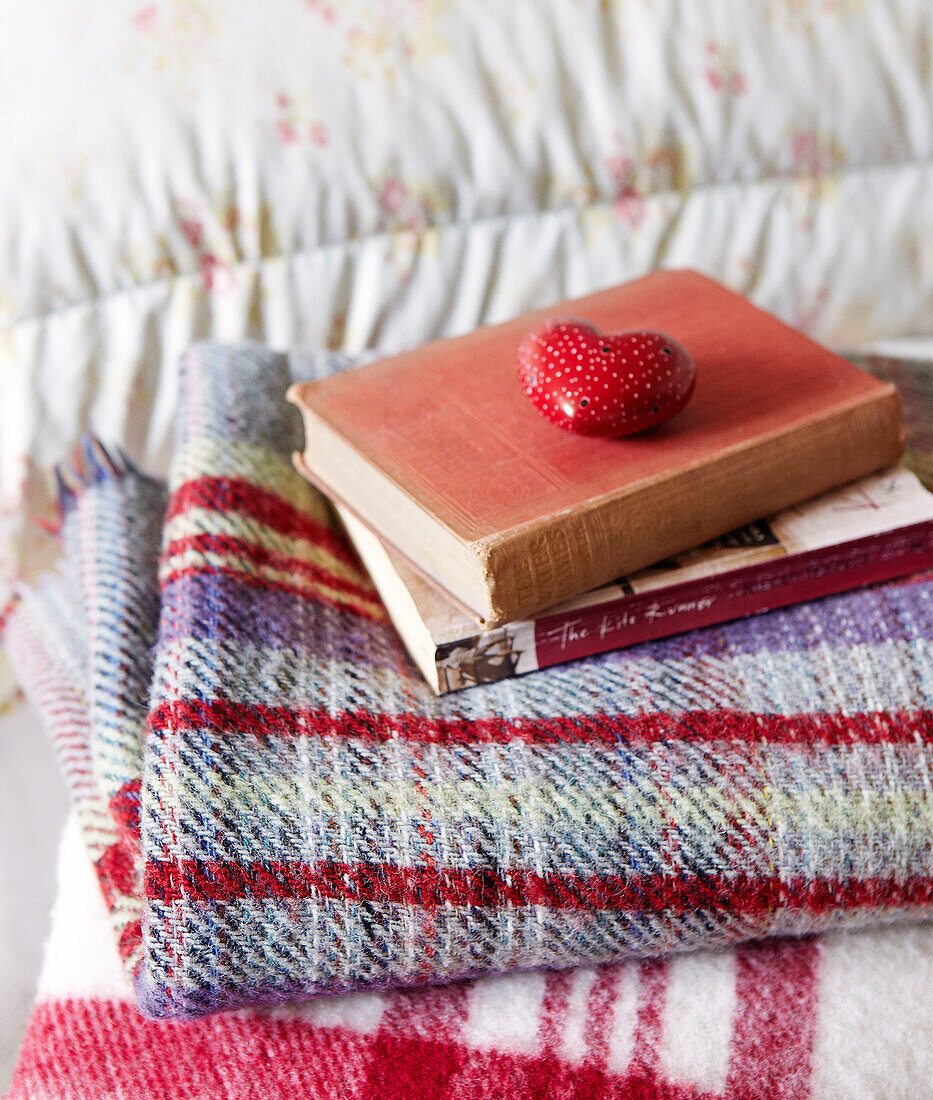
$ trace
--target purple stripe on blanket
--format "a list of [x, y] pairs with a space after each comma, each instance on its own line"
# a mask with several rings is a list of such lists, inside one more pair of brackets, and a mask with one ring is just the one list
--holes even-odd
[[178, 609], [173, 620], [163, 614], [161, 643], [183, 636], [195, 641], [209, 641], [239, 645], [260, 645], [275, 649], [288, 649], [310, 657], [352, 662], [378, 667], [409, 667], [394, 629], [387, 623], [375, 623], [325, 603], [299, 599], [289, 592], [257, 587], [234, 576], [203, 573], [181, 577], [167, 584], [163, 590], [163, 605]]
[[[358, 616], [319, 602], [298, 600], [292, 594], [253, 586], [231, 576], [203, 574], [180, 578], [165, 587], [165, 604], [186, 609], [188, 622], [173, 622], [173, 635], [188, 634], [193, 640], [213, 639], [241, 644], [251, 643], [294, 650], [301, 654], [357, 662], [377, 667], [408, 667], [392, 626], [361, 620]], [[589, 659], [603, 664], [648, 656], [662, 662], [700, 656], [734, 656], [764, 652], [803, 651], [823, 645], [871, 645], [883, 642], [933, 639], [933, 582], [922, 582], [846, 594], [705, 629]], [[587, 660], [571, 667], [587, 666]]]
[[921, 582], [912, 584], [894, 584], [887, 587], [848, 593], [695, 631], [673, 638], [647, 643], [635, 648], [642, 656], [650, 655], [662, 661], [689, 656], [732, 656], [762, 652], [803, 651], [820, 646], [876, 645], [883, 642], [933, 639], [933, 582]]

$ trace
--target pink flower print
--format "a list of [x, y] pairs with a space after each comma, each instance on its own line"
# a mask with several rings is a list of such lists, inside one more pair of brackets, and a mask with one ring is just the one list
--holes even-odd
[[287, 120], [283, 119], [276, 122], [276, 130], [281, 141], [286, 144], [291, 144], [297, 142], [297, 135], [292, 124]]
[[390, 177], [383, 184], [378, 197], [378, 201], [382, 210], [393, 216], [398, 214], [402, 210], [407, 198], [407, 192], [405, 186], [398, 178]]
[[307, 112], [301, 108], [301, 104], [295, 104], [290, 96], [283, 92], [275, 94], [275, 103], [278, 117], [274, 125], [275, 131], [283, 144], [290, 145], [309, 140], [315, 147], [322, 148], [328, 144], [329, 136], [327, 128], [321, 123], [309, 120]]
[[833, 171], [843, 159], [834, 143], [828, 140], [822, 140], [813, 130], [802, 130], [791, 134], [791, 154], [795, 168], [816, 175]]
[[[6, 623], [17, 606], [17, 598], [12, 596], [0, 611], [0, 633], [4, 628]], [[37, 522], [41, 528], [44, 522], [40, 519], [37, 519]]]
[[325, 4], [320, 0], [306, 0], [307, 5], [318, 12], [326, 22], [332, 23], [336, 22], [337, 17], [335, 9], [329, 4]]
[[200, 248], [203, 241], [203, 226], [198, 220], [191, 218], [181, 220], [181, 230], [184, 237], [193, 248]]
[[714, 42], [708, 42], [705, 48], [710, 61], [705, 70], [704, 74], [707, 82], [713, 90], [718, 92], [722, 91], [734, 96], [741, 96], [748, 90], [748, 82], [745, 74], [737, 68], [732, 57], [734, 50], [722, 49]]
[[144, 32], [153, 31], [158, 15], [157, 7], [154, 3], [141, 9], [134, 14], [131, 21], [134, 28], [139, 31]]
[[800, 131], [792, 135], [791, 146], [794, 163], [799, 166], [805, 166], [813, 163], [817, 149], [816, 135], [811, 131]]
[[216, 288], [218, 277], [224, 270], [223, 265], [219, 259], [210, 253], [201, 254], [200, 261], [200, 270], [202, 281], [205, 287], [209, 292]]
[[643, 222], [645, 215], [645, 206], [644, 197], [633, 187], [629, 186], [622, 189], [616, 198], [613, 205], [616, 214], [632, 228], [636, 228]]
[[616, 134], [615, 139], [617, 147], [622, 146], [622, 150], [608, 155], [603, 162], [618, 187], [613, 204], [614, 211], [618, 217], [632, 227], [637, 227], [643, 220], [645, 212], [644, 197], [634, 184], [636, 167], [634, 158], [627, 152], [620, 136]]
[[709, 67], [706, 71], [707, 81], [715, 91], [724, 91], [736, 96], [744, 95], [747, 90], [747, 80], [744, 74], [740, 72], [721, 72]]
[[633, 169], [633, 162], [629, 157], [619, 154], [607, 156], [605, 163], [608, 170], [614, 179], [620, 182], [627, 180], [631, 176]]

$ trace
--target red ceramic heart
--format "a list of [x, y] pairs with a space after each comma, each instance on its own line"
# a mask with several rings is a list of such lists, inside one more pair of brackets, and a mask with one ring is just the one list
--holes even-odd
[[665, 335], [645, 330], [606, 336], [584, 320], [553, 320], [530, 334], [521, 342], [518, 354], [518, 375], [526, 396], [548, 420], [568, 430], [595, 436], [624, 436], [658, 425], [682, 410], [693, 393], [697, 372], [692, 357], [680, 343]]

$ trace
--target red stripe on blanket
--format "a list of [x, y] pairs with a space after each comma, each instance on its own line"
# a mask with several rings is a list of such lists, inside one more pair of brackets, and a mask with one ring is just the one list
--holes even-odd
[[127, 923], [120, 934], [117, 946], [121, 959], [127, 960], [142, 946], [142, 928], [141, 919], [137, 919]]
[[321, 566], [273, 550], [250, 541], [226, 535], [203, 533], [198, 535], [177, 539], [170, 543], [161, 556], [161, 561], [166, 562], [175, 556], [191, 551], [201, 554], [213, 553], [218, 555], [245, 558], [258, 567], [267, 567], [305, 579], [311, 583], [321, 584], [354, 595], [363, 600], [373, 601], [379, 598], [370, 584], [355, 582], [340, 576]]
[[587, 1008], [588, 1014], [588, 1060], [598, 1065], [606, 1065], [608, 1059], [610, 1032], [616, 999], [618, 995], [618, 976], [617, 969], [613, 967], [604, 967], [597, 971], [597, 976], [589, 995]]
[[106, 905], [109, 911], [115, 910], [123, 897], [132, 897], [136, 889], [135, 864], [133, 851], [121, 840], [106, 847], [96, 861], [95, 867]]
[[566, 1022], [572, 985], [575, 971], [570, 970], [547, 973], [545, 980], [545, 989], [539, 1016], [539, 1039], [545, 1050], [558, 1052]]
[[908, 876], [899, 881], [885, 879], [791, 880], [740, 874], [729, 876], [597, 875], [585, 876], [545, 874], [518, 868], [503, 872], [457, 868], [403, 867], [392, 864], [303, 863], [278, 861], [242, 863], [185, 859], [177, 862], [150, 861], [146, 864], [144, 887], [146, 898], [168, 904], [183, 898], [190, 903], [229, 903], [246, 897], [252, 900], [337, 899], [352, 902], [411, 905], [432, 909], [449, 905], [468, 908], [544, 906], [553, 909], [691, 913], [699, 909], [758, 917], [787, 908], [817, 914], [847, 908], [907, 907], [933, 905], [933, 877]]
[[244, 479], [221, 477], [204, 477], [185, 482], [172, 495], [166, 518], [167, 522], [195, 507], [236, 514], [257, 521], [287, 537], [304, 539], [325, 547], [336, 557], [355, 567], [357, 563], [346, 546], [335, 532], [280, 497]]
[[890, 713], [773, 715], [720, 710], [687, 712], [681, 715], [582, 715], [572, 718], [444, 720], [409, 714], [395, 715], [354, 711], [331, 715], [309, 708], [270, 707], [214, 698], [210, 700], [184, 699], [158, 705], [149, 715], [151, 728], [179, 731], [209, 728], [255, 736], [350, 738], [379, 742], [402, 738], [416, 742], [463, 744], [518, 741], [533, 743], [580, 742], [629, 742], [674, 740], [698, 743], [721, 741], [811, 745], [883, 744], [933, 741], [933, 711]]
[[650, 1074], [658, 1071], [659, 1057], [663, 1036], [663, 1020], [670, 963], [665, 959], [652, 959], [641, 962], [636, 1026], [633, 1039], [632, 1064], [644, 1074]]
[[737, 1008], [726, 1094], [750, 1100], [805, 1100], [810, 1094], [811, 1065], [818, 1005], [819, 946], [815, 940], [783, 941], [745, 945], [736, 951], [736, 988]]
[[141, 778], [135, 778], [124, 783], [110, 799], [109, 804], [110, 811], [125, 842], [138, 850], [140, 831], [140, 814]]
[[[293, 1100], [298, 1095], [330, 1100], [459, 1100], [469, 1097], [528, 1100], [556, 1097], [584, 1100], [713, 1100], [712, 1094], [688, 1084], [666, 1081], [661, 1071], [612, 1073], [594, 1063], [568, 1064], [550, 1051], [523, 1053], [471, 1048], [448, 1022], [424, 1013], [422, 1026], [399, 1031], [382, 1025], [375, 1033], [361, 1034], [351, 1028], [316, 1026], [308, 1017], [220, 1014], [184, 1023], [145, 1020], [133, 1005], [104, 1000], [69, 999], [42, 1003], [32, 1012], [8, 1100], [54, 1095], [59, 1100], [117, 1100], [129, 1096], [144, 1100]], [[716, 1100], [742, 1100], [759, 1094], [727, 1090]], [[766, 1083], [777, 1089], [779, 1078]]]

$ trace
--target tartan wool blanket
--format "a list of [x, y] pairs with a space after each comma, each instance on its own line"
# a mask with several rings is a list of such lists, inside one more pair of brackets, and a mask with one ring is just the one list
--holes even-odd
[[179, 441], [162, 535], [163, 489], [96, 444], [63, 477], [64, 539], [73, 582], [48, 581], [9, 618], [7, 640], [25, 685], [58, 726], [77, 806], [142, 1008], [150, 1015], [194, 1016], [219, 1008], [363, 986], [416, 985], [492, 971], [593, 964], [759, 936], [923, 915], [931, 904], [930, 685], [931, 583], [922, 577], [611, 655], [442, 700], [431, 698], [399, 648], [372, 590], [328, 522], [323, 504], [287, 465], [298, 425], [282, 400], [289, 363], [261, 351], [201, 347], [188, 356]]
[[933, 1073], [933, 923], [745, 945], [736, 948], [559, 972], [533, 972], [411, 991], [361, 993], [210, 1016], [187, 1022], [143, 1020], [135, 1007], [132, 986], [119, 961], [100, 890], [73, 819], [67, 827], [59, 858], [59, 890], [37, 998], [8, 1100], [400, 1100], [882, 1100], [925, 1100]]

